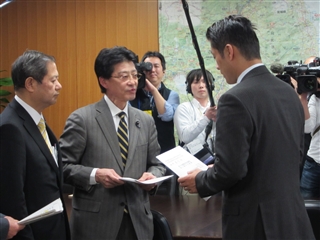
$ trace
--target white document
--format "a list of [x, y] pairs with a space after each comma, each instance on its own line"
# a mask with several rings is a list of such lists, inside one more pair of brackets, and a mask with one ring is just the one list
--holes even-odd
[[180, 177], [182, 177], [188, 175], [188, 172], [198, 168], [199, 169], [203, 170], [207, 170], [208, 166], [202, 162], [180, 146], [178, 146], [174, 148], [157, 156], [157, 160], [158, 159]]
[[172, 175], [168, 175], [170, 176], [165, 176], [156, 178], [143, 181], [139, 181], [139, 180], [127, 177], [123, 177], [119, 179], [126, 182], [131, 182], [133, 183], [146, 185], [151, 184], [155, 184], [159, 185], [164, 181], [174, 176]]
[[[174, 148], [157, 156], [157, 160], [158, 159], [180, 177], [183, 177], [189, 174], [187, 173], [189, 172], [196, 169], [204, 170], [203, 171], [208, 169], [208, 166], [202, 162], [180, 146], [178, 146]], [[211, 196], [203, 198], [206, 202]]]
[[60, 198], [57, 199], [44, 207], [35, 212], [23, 219], [18, 222], [18, 224], [24, 225], [29, 224], [48, 217], [62, 212], [63, 210], [63, 208], [62, 203]]

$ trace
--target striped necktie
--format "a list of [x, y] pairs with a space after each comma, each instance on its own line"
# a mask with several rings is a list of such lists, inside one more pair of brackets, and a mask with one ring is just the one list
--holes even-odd
[[123, 164], [123, 168], [125, 168], [127, 159], [128, 151], [128, 135], [127, 124], [125, 120], [125, 114], [124, 112], [120, 112], [118, 115], [120, 118], [120, 120], [117, 132], [119, 143], [121, 155], [122, 160]]
[[41, 134], [45, 141], [51, 153], [52, 153], [52, 147], [47, 135], [45, 124], [44, 120], [43, 119], [42, 117], [40, 120], [40, 121], [37, 126], [38, 126], [39, 129]]

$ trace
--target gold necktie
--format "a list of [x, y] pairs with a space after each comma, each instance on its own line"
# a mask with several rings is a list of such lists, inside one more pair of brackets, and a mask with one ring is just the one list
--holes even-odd
[[125, 168], [127, 159], [128, 151], [128, 142], [127, 125], [125, 119], [125, 114], [124, 112], [120, 112], [118, 115], [120, 118], [120, 120], [117, 132], [119, 143], [122, 160], [123, 164], [123, 168]]
[[47, 135], [45, 124], [44, 120], [41, 117], [39, 124], [38, 122], [38, 127], [42, 136], [44, 139], [51, 153], [52, 153], [52, 147]]

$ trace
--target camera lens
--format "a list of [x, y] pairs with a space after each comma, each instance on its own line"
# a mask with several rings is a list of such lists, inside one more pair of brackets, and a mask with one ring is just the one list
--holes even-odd
[[305, 88], [311, 91], [313, 91], [315, 88], [314, 80], [311, 78], [306, 78], [304, 84]]

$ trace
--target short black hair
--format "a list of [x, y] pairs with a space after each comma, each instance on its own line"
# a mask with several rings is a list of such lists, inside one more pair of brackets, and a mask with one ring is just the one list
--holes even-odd
[[130, 61], [137, 65], [138, 61], [138, 58], [136, 54], [130, 50], [125, 47], [117, 46], [116, 47], [110, 48], [105, 48], [101, 50], [96, 58], [94, 66], [94, 68], [98, 81], [100, 88], [102, 93], [106, 93], [106, 89], [101, 85], [99, 81], [99, 77], [104, 77], [102, 78], [108, 79], [110, 78], [114, 70], [114, 66], [119, 63], [127, 61]]
[[250, 20], [240, 15], [231, 15], [227, 17], [214, 23], [207, 29], [206, 36], [210, 42], [212, 48], [217, 49], [221, 56], [224, 57], [224, 53], [223, 52], [226, 44], [231, 44], [237, 47], [246, 60], [261, 59], [259, 41], [255, 32], [256, 28], [251, 22]]
[[141, 60], [143, 63], [145, 59], [148, 58], [152, 57], [156, 57], [160, 59], [163, 70], [166, 70], [166, 62], [164, 57], [160, 52], [154, 51], [149, 51], [145, 53]]
[[[191, 89], [191, 85], [193, 82], [194, 81], [199, 81], [203, 75], [202, 70], [202, 69], [198, 68], [200, 69], [194, 69], [192, 70], [187, 74], [185, 83], [186, 85], [186, 89], [187, 93], [189, 93], [193, 95]], [[215, 80], [212, 74], [207, 70], [204, 71], [206, 71], [207, 79], [209, 83], [210, 86], [210, 90], [213, 91], [215, 87], [214, 82]]]

